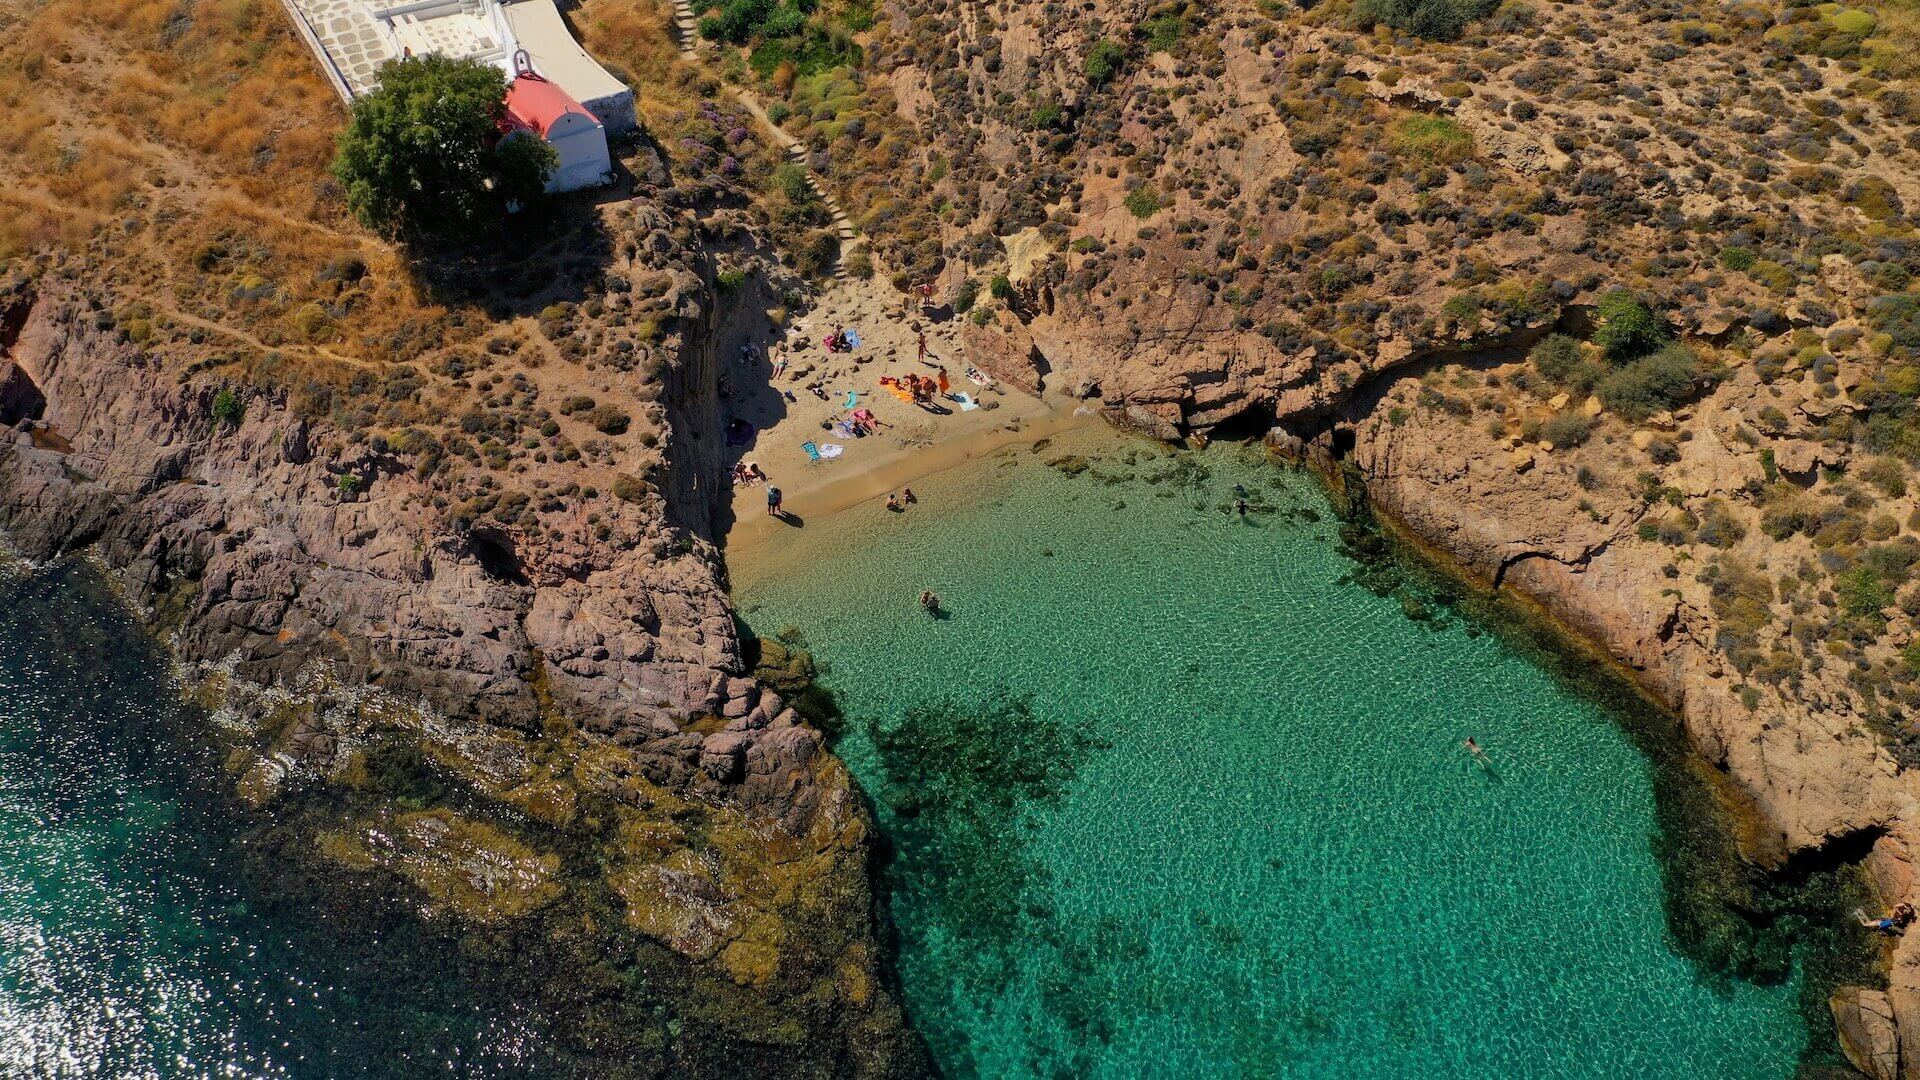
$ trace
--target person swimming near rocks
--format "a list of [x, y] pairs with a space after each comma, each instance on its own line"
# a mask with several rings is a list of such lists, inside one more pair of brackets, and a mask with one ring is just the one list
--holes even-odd
[[941, 608], [940, 598], [931, 589], [923, 590], [918, 600], [923, 610], [933, 615], [939, 615]]
[[1234, 509], [1238, 516], [1242, 518], [1246, 517], [1249, 511], [1248, 503], [1243, 499], [1236, 499]]
[[1467, 737], [1462, 742], [1462, 747], [1468, 751], [1476, 760], [1484, 762], [1486, 759], [1486, 753], [1472, 737]]
[[1868, 918], [1861, 909], [1856, 908], [1853, 912], [1860, 926], [1886, 933], [1900, 933], [1913, 922], [1916, 914], [1915, 908], [1908, 902], [1902, 901], [1894, 906], [1887, 914], [1876, 918]]

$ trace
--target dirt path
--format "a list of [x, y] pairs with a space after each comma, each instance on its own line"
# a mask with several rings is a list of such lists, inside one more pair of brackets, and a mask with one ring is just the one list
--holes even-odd
[[[790, 161], [805, 171], [809, 187], [827, 208], [839, 243], [839, 254], [832, 273], [835, 279], [846, 278], [846, 257], [862, 240], [849, 217], [822, 178], [812, 166], [805, 146], [773, 121], [757, 97], [744, 88], [734, 87], [731, 92], [740, 105], [768, 132]], [[684, 59], [691, 63], [699, 63], [701, 59], [697, 14], [689, 0], [674, 0], [672, 29]]]

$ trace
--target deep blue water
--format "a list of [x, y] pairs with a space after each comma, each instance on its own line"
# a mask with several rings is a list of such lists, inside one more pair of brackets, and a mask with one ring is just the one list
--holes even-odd
[[181, 713], [164, 660], [82, 563], [66, 562], [30, 571], [0, 569], [0, 1077], [303, 1077], [516, 1074], [527, 1049], [514, 1008], [463, 983], [452, 950], [403, 919], [305, 893], [298, 871], [275, 880], [271, 834], [238, 819], [222, 797], [219, 764], [194, 751], [176, 725], [201, 719]]

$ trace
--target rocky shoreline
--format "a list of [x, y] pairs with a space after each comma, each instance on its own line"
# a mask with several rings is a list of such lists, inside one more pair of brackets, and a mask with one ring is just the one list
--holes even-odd
[[[1736, 679], [1714, 647], [1714, 612], [1681, 596], [1660, 556], [1614, 544], [1635, 522], [1608, 521], [1579, 496], [1573, 469], [1516, 470], [1474, 432], [1450, 424], [1389, 422], [1387, 413], [1407, 398], [1394, 390], [1422, 385], [1423, 365], [1414, 364], [1349, 399], [1302, 437], [1276, 427], [1268, 445], [1311, 465], [1337, 493], [1365, 509], [1409, 556], [1495, 605], [1510, 605], [1508, 617], [1543, 625], [1554, 649], [1589, 657], [1674, 718], [1718, 815], [1754, 876], [1748, 886], [1802, 888], [1811, 873], [1856, 873], [1871, 895], [1863, 905], [1889, 907], [1912, 895], [1908, 782], [1876, 738], [1849, 719], [1815, 708], [1756, 709], [1740, 697]], [[1829, 1019], [1840, 1051], [1854, 1068], [1879, 1080], [1920, 1075], [1920, 999], [1914, 990], [1920, 954], [1905, 937], [1877, 940], [1829, 943], [1828, 979], [1808, 1017], [1818, 1037]], [[1517, 353], [1489, 350], [1477, 366], [1525, 363]], [[1851, 901], [1816, 917], [1847, 927]]]
[[[622, 974], [588, 997], [604, 1021], [577, 1028], [583, 1074], [730, 1075], [753, 1063], [793, 1075], [911, 1076], [928, 1068], [892, 992], [869, 870], [872, 821], [844, 768], [821, 748], [821, 734], [751, 677], [710, 542], [676, 522], [711, 513], [653, 490], [635, 502], [603, 498], [536, 531], [478, 521], [451, 530], [435, 527], [435, 486], [391, 451], [300, 416], [283, 396], [254, 392], [222, 419], [212, 388], [187, 384], [108, 326], [76, 289], [32, 297], [3, 364], [12, 427], [0, 445], [0, 525], [14, 550], [34, 562], [88, 550], [115, 574], [128, 600], [171, 648], [224, 753], [237, 809], [349, 881], [396, 895], [447, 932], [575, 960], [551, 965], [563, 983], [607, 965]], [[696, 410], [716, 379], [706, 285], [689, 275], [679, 285], [685, 334], [665, 383]], [[690, 430], [670, 451], [688, 491], [717, 460]]]

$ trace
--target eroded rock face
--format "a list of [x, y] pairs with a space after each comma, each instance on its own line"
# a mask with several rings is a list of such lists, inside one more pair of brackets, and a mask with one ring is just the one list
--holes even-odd
[[[433, 751], [483, 794], [571, 829], [577, 791], [612, 800], [637, 822], [672, 804], [704, 820], [727, 821], [725, 860], [705, 877], [679, 866], [695, 836], [672, 831], [657, 862], [615, 853], [624, 888], [648, 914], [633, 924], [667, 949], [643, 963], [686, 963], [754, 998], [739, 1016], [769, 1016], [833, 983], [849, 947], [863, 957], [854, 1006], [831, 1012], [809, 1005], [787, 1017], [807, 1038], [786, 1051], [824, 1072], [914, 1073], [922, 1060], [881, 977], [865, 858], [868, 828], [846, 772], [824, 758], [819, 734], [748, 675], [711, 546], [671, 524], [663, 500], [600, 498], [550, 518], [543, 527], [462, 525], [434, 509], [435, 481], [264, 394], [246, 394], [237, 424], [213, 419], [210, 389], [189, 384], [95, 323], [70, 296], [46, 295], [24, 322], [14, 351], [45, 398], [38, 431], [0, 429], [0, 524], [13, 549], [34, 560], [87, 548], [99, 554], [187, 665], [219, 665], [230, 691], [301, 684], [321, 664], [331, 685], [368, 686], [474, 729], [459, 744], [498, 752]], [[351, 870], [386, 870], [428, 895], [451, 894], [450, 917], [494, 926], [541, 914], [559, 895], [557, 859], [483, 823], [435, 811], [379, 814], [345, 823], [320, 839], [320, 854]], [[275, 800], [287, 774], [317, 775], [351, 785], [365, 740], [396, 730], [439, 746], [417, 730], [361, 719], [362, 712], [313, 705], [236, 775], [241, 799], [260, 806]], [[750, 1044], [775, 1026], [742, 1019], [726, 1036]], [[803, 934], [841, 941], [826, 958]], [[528, 764], [557, 752], [573, 769]], [[713, 905], [714, 917], [690, 914], [693, 903]]]
[[1857, 1069], [1874, 1080], [1900, 1080], [1900, 1047], [1891, 1004], [1886, 993], [1855, 987], [1842, 987], [1831, 996], [1829, 1003], [1835, 1021], [1841, 1047], [1847, 1058]]

